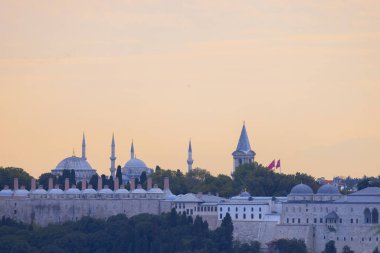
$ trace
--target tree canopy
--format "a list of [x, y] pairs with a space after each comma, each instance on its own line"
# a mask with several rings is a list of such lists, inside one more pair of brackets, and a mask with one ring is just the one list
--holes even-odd
[[0, 253], [11, 252], [38, 252], [61, 253], [65, 252], [76, 253], [104, 252], [143, 253], [188, 253], [192, 252], [201, 253], [259, 253], [260, 245], [257, 241], [250, 244], [232, 243], [232, 233], [233, 229], [231, 219], [225, 218], [219, 228], [214, 231], [209, 231], [207, 222], [196, 216], [194, 223], [192, 218], [185, 215], [178, 215], [174, 209], [169, 213], [159, 215], [141, 214], [128, 219], [125, 215], [116, 215], [105, 220], [86, 217], [76, 222], [67, 222], [61, 225], [50, 225], [46, 227], [41, 227], [17, 223], [9, 219], [2, 219], [0, 226]]

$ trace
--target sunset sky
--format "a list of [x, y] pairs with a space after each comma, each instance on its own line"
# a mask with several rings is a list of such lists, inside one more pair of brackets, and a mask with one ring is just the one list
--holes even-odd
[[0, 166], [21, 166], [34, 176], [50, 171], [64, 158], [72, 155], [73, 147], [80, 156], [82, 132], [86, 133], [88, 162], [101, 173], [109, 175], [111, 135], [115, 132], [117, 164], [124, 165], [129, 157], [130, 143], [134, 140], [137, 157], [144, 160], [148, 166], [186, 170], [187, 147], [190, 137], [193, 144], [194, 166], [209, 170], [213, 174], [230, 174], [232, 167], [232, 157], [244, 120], [258, 162], [267, 165], [274, 159], [281, 159], [283, 173], [305, 172], [317, 177], [380, 175], [380, 1], [270, 1], [179, 1], [77, 1], [27, 1], [1, 0], [0, 6]]

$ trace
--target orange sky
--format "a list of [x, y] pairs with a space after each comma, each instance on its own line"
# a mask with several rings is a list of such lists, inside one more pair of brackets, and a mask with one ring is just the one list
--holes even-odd
[[36, 176], [55, 167], [60, 160], [71, 155], [73, 147], [80, 154], [82, 131], [86, 132], [88, 162], [101, 173], [108, 174], [111, 136], [115, 131], [117, 164], [124, 164], [128, 159], [131, 140], [135, 141], [136, 154], [150, 166], [186, 170], [187, 147], [190, 136], [193, 143], [194, 165], [208, 170], [213, 174], [229, 174], [232, 166], [231, 154], [236, 146], [242, 124], [245, 119], [252, 147], [257, 153], [256, 160], [266, 166], [275, 158], [281, 158], [284, 172], [291, 173], [302, 171], [318, 177], [380, 175], [380, 1], [374, 1], [112, 1], [10, 1], [2, 0], [0, 7], [0, 166], [19, 166]]

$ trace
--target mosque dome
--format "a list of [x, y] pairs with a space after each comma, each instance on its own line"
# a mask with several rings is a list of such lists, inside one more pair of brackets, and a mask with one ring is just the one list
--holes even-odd
[[19, 197], [27, 197], [29, 195], [29, 191], [24, 188], [26, 187], [21, 187], [21, 189], [19, 189], [14, 192], [14, 196]]
[[340, 193], [337, 187], [334, 186], [330, 184], [326, 184], [322, 186], [318, 189], [317, 194], [320, 195], [340, 195]]
[[58, 164], [55, 169], [51, 170], [54, 175], [61, 175], [63, 172], [63, 170], [74, 170], [75, 172], [76, 180], [80, 180], [84, 178], [86, 178], [86, 180], [90, 180], [91, 176], [95, 174], [96, 172], [86, 160], [86, 159], [74, 156], [73, 156], [66, 158], [59, 163]]
[[313, 194], [313, 190], [307, 185], [300, 183], [302, 184], [299, 184], [295, 186], [291, 189], [290, 195], [311, 195]]
[[0, 197], [6, 197], [11, 196], [13, 195], [13, 191], [6, 185], [3, 190], [0, 191]]
[[146, 164], [141, 160], [136, 158], [132, 158], [134, 159], [130, 159], [125, 165], [124, 168], [147, 168]]

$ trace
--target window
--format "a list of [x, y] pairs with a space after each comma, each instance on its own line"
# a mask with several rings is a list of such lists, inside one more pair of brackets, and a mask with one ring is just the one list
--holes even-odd
[[191, 208], [190, 213], [192, 216], [193, 214], [193, 210]]
[[358, 219], [356, 219], [356, 223], [358, 223]]
[[222, 219], [222, 214], [220, 213], [219, 217], [220, 215], [220, 219]]
[[209, 213], [210, 211], [210, 207], [208, 205], [207, 210]]
[[295, 221], [293, 217], [292, 219], [292, 223], [296, 222]]
[[307, 217], [306, 222], [307, 223], [309, 223], [309, 219]]
[[320, 219], [320, 223], [323, 223], [323, 219], [321, 217]]
[[289, 218], [287, 218], [287, 223], [289, 223]]
[[252, 213], [254, 210], [253, 206], [251, 209]]
[[353, 223], [353, 219], [351, 217], [350, 221], [351, 225]]
[[259, 212], [261, 212], [261, 206], [259, 209]]
[[238, 211], [238, 207], [235, 208], [236, 212]]
[[245, 206], [243, 209], [244, 213], [246, 210]]
[[228, 212], [230, 212], [230, 207], [228, 207]]
[[339, 219], [340, 223], [342, 223], [342, 218]]
[[346, 241], [346, 237], [345, 236], [343, 240]]
[[222, 207], [220, 207], [220, 212], [222, 212]]
[[259, 213], [259, 219], [263, 218], [262, 217], [261, 213], [260, 215]]
[[251, 219], [255, 218], [254, 217], [253, 213], [252, 215], [251, 213]]
[[238, 219], [238, 214], [236, 212], [235, 217], [235, 219]]
[[351, 237], [351, 241], [353, 241], [353, 237]]
[[243, 217], [243, 219], [246, 219], [246, 214], [244, 212]]
[[339, 237], [337, 237], [337, 241], [339, 241]]
[[314, 218], [314, 223], [317, 223], [317, 218]]
[[301, 223], [301, 221], [299, 217], [298, 219], [298, 223]]

